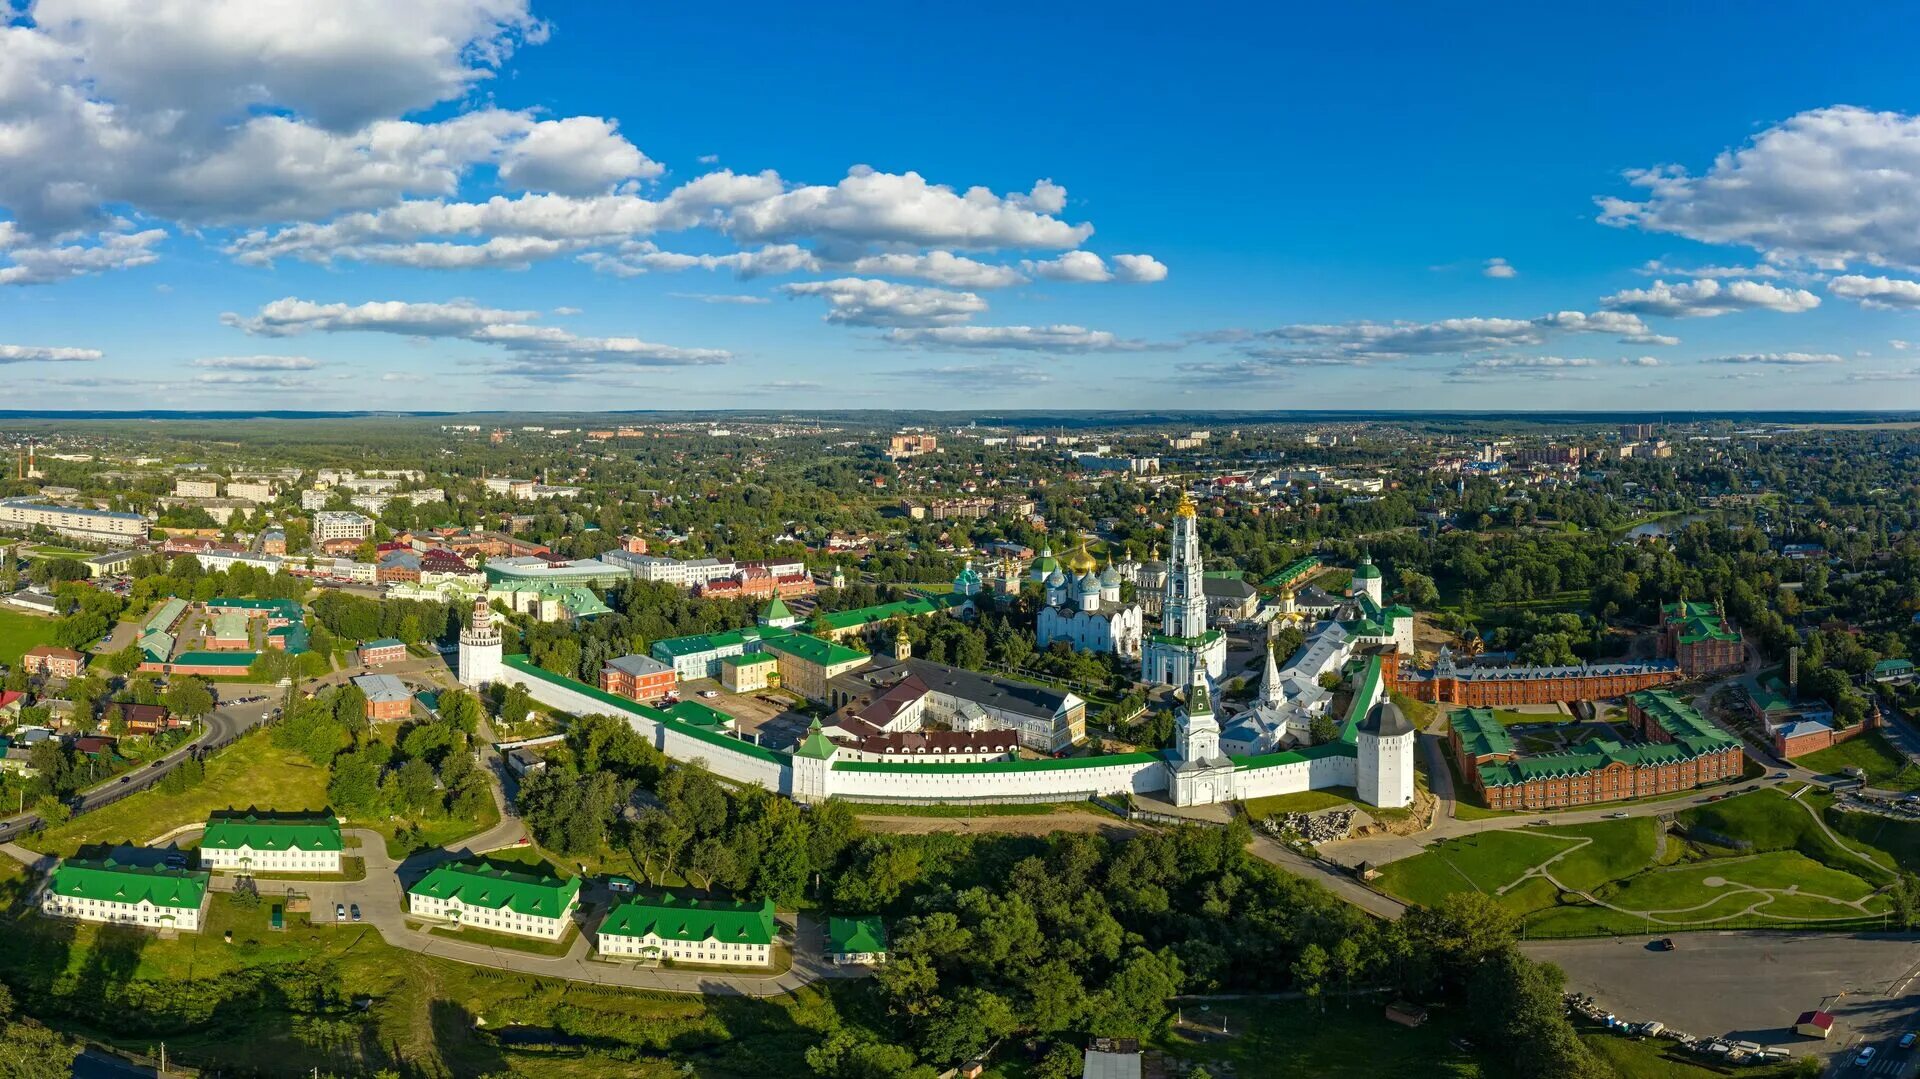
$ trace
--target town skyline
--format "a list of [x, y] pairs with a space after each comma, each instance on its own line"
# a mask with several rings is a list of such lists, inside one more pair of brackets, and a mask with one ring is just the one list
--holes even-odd
[[[774, 15], [720, 31], [691, 17], [522, 1], [369, 6], [318, 24], [276, 8], [156, 4], [130, 19], [75, 0], [14, 4], [0, 36], [0, 116], [16, 135], [0, 146], [0, 355], [17, 409], [403, 411], [781, 408], [1643, 410], [1681, 400], [1705, 410], [1894, 409], [1920, 405], [1919, 260], [1920, 111], [1889, 14], [1826, 27], [1767, 12], [1712, 26], [1732, 47], [1657, 80], [1617, 79], [1706, 32], [1706, 14], [1668, 12], [1590, 33], [1576, 57], [1536, 47], [1540, 28], [1498, 13], [1320, 13], [1193, 27], [1172, 44], [1143, 20], [1019, 12], [1023, 33], [991, 44], [846, 8], [803, 26]], [[126, 42], [166, 42], [164, 63]]]

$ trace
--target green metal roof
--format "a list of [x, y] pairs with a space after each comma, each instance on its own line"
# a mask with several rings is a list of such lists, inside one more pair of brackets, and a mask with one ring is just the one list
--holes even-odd
[[405, 648], [404, 642], [395, 638], [387, 637], [365, 642], [360, 648], [365, 649], [376, 649], [398, 647]]
[[663, 939], [692, 942], [712, 940], [724, 943], [771, 945], [775, 937], [775, 910], [771, 899], [756, 903], [682, 898], [669, 893], [654, 899], [630, 899], [614, 907], [600, 925], [598, 932], [603, 935], [643, 937], [650, 932]]
[[794, 617], [792, 611], [782, 598], [776, 595], [766, 606], [761, 616], [763, 620], [770, 622]]
[[211, 616], [212, 626], [209, 635], [222, 639], [248, 638], [249, 621], [247, 616], [241, 612], [229, 610], [216, 610]]
[[851, 649], [808, 634], [798, 633], [762, 641], [762, 648], [785, 654], [822, 667], [828, 667], [869, 659], [869, 654]]
[[241, 816], [215, 815], [207, 823], [201, 844], [203, 848], [232, 850], [244, 847], [264, 851], [338, 851], [343, 849], [340, 822], [333, 817], [261, 817], [250, 813]]
[[482, 862], [453, 862], [436, 867], [410, 889], [410, 893], [445, 900], [457, 897], [464, 905], [497, 910], [503, 908], [525, 915], [553, 918], [561, 916], [580, 889], [579, 878], [560, 879], [544, 875], [507, 869]]
[[1369, 655], [1367, 659], [1365, 668], [1356, 682], [1346, 718], [1341, 730], [1339, 741], [1349, 745], [1357, 745], [1358, 727], [1365, 718], [1375, 695], [1381, 676], [1381, 666], [1379, 655]]
[[1298, 581], [1320, 566], [1321, 562], [1317, 555], [1308, 555], [1289, 564], [1271, 575], [1262, 582], [1262, 587], [1275, 588], [1286, 587]]
[[208, 872], [152, 866], [120, 865], [110, 858], [98, 861], [69, 858], [62, 861], [53, 873], [50, 886], [55, 895], [117, 903], [137, 904], [144, 900], [155, 906], [195, 911], [201, 906], [210, 876]]
[[303, 624], [295, 623], [286, 626], [278, 627], [269, 631], [269, 637], [281, 638], [284, 643], [284, 651], [291, 655], [300, 655], [310, 650], [310, 633]]
[[185, 613], [187, 606], [186, 601], [175, 597], [167, 597], [150, 615], [144, 624], [144, 632], [153, 633], [162, 631]]
[[259, 652], [196, 651], [184, 653], [176, 657], [171, 661], [173, 665], [200, 666], [211, 666], [248, 667], [258, 658]]
[[774, 627], [753, 626], [707, 634], [696, 634], [660, 640], [653, 643], [650, 651], [669, 659], [732, 647], [745, 647], [756, 642], [791, 633], [790, 629]]
[[1464, 752], [1471, 757], [1513, 755], [1517, 751], [1510, 734], [1490, 708], [1458, 708], [1449, 713], [1450, 730], [1458, 733]]
[[760, 665], [770, 663], [777, 663], [777, 657], [769, 653], [757, 652], [721, 657], [720, 662], [724, 665], [739, 667]]
[[877, 916], [852, 917], [840, 916], [830, 916], [828, 924], [829, 952], [851, 954], [886, 952], [888, 948], [887, 934], [882, 919]]
[[248, 610], [262, 610], [268, 612], [271, 617], [277, 617], [292, 622], [297, 622], [303, 619], [303, 609], [297, 601], [290, 599], [255, 599], [222, 597], [206, 601], [206, 606], [212, 609], [226, 608]]
[[895, 616], [917, 617], [936, 613], [965, 604], [969, 598], [953, 594], [936, 596], [915, 595], [907, 599], [845, 611], [819, 614], [815, 617], [830, 629], [839, 630], [888, 621]]
[[807, 736], [794, 752], [796, 756], [805, 757], [812, 759], [830, 759], [835, 751], [833, 743], [824, 735], [820, 722], [816, 719], [810, 725]]
[[734, 723], [734, 717], [693, 700], [682, 700], [666, 710], [666, 714], [687, 723], [708, 727], [723, 728]]
[[788, 756], [677, 718], [663, 711], [639, 704], [600, 690], [596, 687], [557, 675], [538, 667], [525, 655], [503, 656], [503, 664], [527, 675], [580, 693], [608, 707], [610, 715], [633, 714], [664, 724], [717, 747], [780, 765], [790, 764]]
[[1914, 670], [1913, 660], [1901, 658], [1887, 658], [1876, 662], [1873, 668], [1873, 673], [1879, 675], [1908, 672]]
[[962, 763], [941, 763], [918, 761], [834, 761], [833, 768], [838, 771], [908, 774], [991, 774], [1033, 772], [1054, 772], [1113, 766], [1133, 766], [1157, 763], [1164, 759], [1159, 752], [1138, 752], [1094, 757]]

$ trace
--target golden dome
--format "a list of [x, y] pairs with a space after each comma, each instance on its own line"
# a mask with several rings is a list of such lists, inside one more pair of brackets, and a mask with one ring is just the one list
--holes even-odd
[[1189, 493], [1183, 490], [1176, 511], [1177, 515], [1181, 517], [1192, 518], [1196, 516], [1196, 507]]
[[1075, 554], [1068, 559], [1067, 564], [1078, 575], [1090, 572], [1096, 567], [1095, 561], [1088, 551], [1084, 539]]

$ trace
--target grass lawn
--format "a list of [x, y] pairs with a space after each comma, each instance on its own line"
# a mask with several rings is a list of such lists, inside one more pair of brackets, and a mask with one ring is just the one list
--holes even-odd
[[1775, 790], [1767, 789], [1688, 809], [1676, 815], [1682, 825], [1746, 842], [1753, 851], [1796, 850], [1820, 864], [1859, 876], [1877, 885], [1891, 880], [1890, 859], [1866, 861], [1838, 844], [1821, 829], [1807, 808]]
[[14, 667], [25, 651], [52, 640], [57, 623], [55, 619], [40, 617], [9, 610], [0, 610], [0, 666]]
[[1444, 1079], [1477, 1079], [1507, 1074], [1448, 1044], [1466, 1030], [1466, 1015], [1449, 1009], [1435, 1009], [1426, 1025], [1410, 1029], [1391, 1023], [1383, 1017], [1383, 998], [1357, 997], [1348, 1005], [1340, 998], [1327, 998], [1324, 1011], [1314, 1004], [1295, 1000], [1214, 1002], [1204, 1011], [1191, 1006], [1182, 1010], [1183, 1017], [1215, 1030], [1223, 1018], [1229, 1035], [1211, 1040], [1198, 1032], [1171, 1031], [1155, 1039], [1152, 1045], [1185, 1062], [1207, 1066], [1213, 1074], [1249, 1079], [1276, 1079], [1306, 1076], [1346, 1079], [1380, 1076], [1417, 1076]]
[[[1637, 911], [1679, 911], [1708, 905], [1722, 895], [1740, 891], [1738, 885], [1762, 889], [1796, 889], [1802, 894], [1852, 901], [1868, 896], [1874, 889], [1858, 878], [1823, 866], [1796, 851], [1773, 851], [1744, 857], [1716, 858], [1653, 871], [1635, 877], [1607, 900], [1615, 905]], [[1766, 897], [1748, 893], [1748, 903], [1755, 903]], [[1668, 920], [1692, 920], [1690, 915], [1672, 915]], [[1847, 912], [1827, 910], [1826, 917]], [[1706, 883], [1718, 879], [1726, 884]]]
[[1571, 888], [1589, 891], [1609, 882], [1622, 879], [1646, 869], [1654, 860], [1658, 822], [1649, 817], [1558, 827], [1547, 830], [1552, 835], [1590, 838], [1593, 842], [1577, 849], [1555, 863], [1552, 869], [1554, 877]]
[[1470, 821], [1507, 817], [1519, 815], [1511, 811], [1494, 810], [1465, 801], [1456, 801], [1455, 806], [1454, 817], [1459, 820]]
[[[369, 1074], [385, 1067], [423, 1076], [506, 1075], [567, 1079], [622, 1075], [652, 1079], [685, 1074], [676, 1061], [711, 1079], [809, 1074], [803, 1054], [850, 1010], [871, 1010], [863, 983], [841, 983], [767, 1001], [658, 994], [568, 983], [447, 962], [391, 947], [367, 924], [313, 927], [295, 915], [282, 933], [268, 928], [270, 902], [248, 910], [219, 894], [210, 903], [208, 929], [167, 942], [129, 929], [50, 920], [16, 910], [0, 919], [0, 974], [22, 994], [23, 1007], [57, 1028], [145, 1053], [164, 1037], [172, 1062], [234, 1074]], [[370, 1002], [364, 1013], [349, 1005], [356, 996]], [[234, 945], [221, 942], [227, 929], [234, 930]]]
[[1516, 881], [1534, 867], [1574, 845], [1574, 841], [1531, 830], [1492, 831], [1443, 841], [1418, 855], [1383, 866], [1377, 885], [1388, 893], [1414, 903], [1435, 906], [1451, 893], [1473, 890], [1491, 894]]
[[1876, 730], [1846, 742], [1796, 759], [1795, 764], [1826, 774], [1840, 773], [1848, 768], [1860, 768], [1864, 772], [1869, 786], [1889, 790], [1906, 791], [1920, 789], [1920, 767], [1915, 767]]
[[1828, 807], [1824, 809], [1823, 818], [1833, 830], [1846, 837], [1857, 847], [1869, 846], [1883, 853], [1901, 868], [1909, 872], [1920, 871], [1920, 824], [1871, 814], [1844, 812]]
[[1250, 799], [1243, 803], [1247, 816], [1256, 821], [1278, 814], [1291, 813], [1308, 813], [1355, 803], [1357, 795], [1352, 788], [1331, 788]]
[[257, 808], [282, 812], [316, 811], [326, 808], [327, 772], [298, 753], [273, 746], [264, 731], [254, 731], [208, 759], [204, 782], [180, 794], [164, 794], [155, 787], [19, 841], [22, 845], [39, 852], [71, 857], [83, 844], [141, 843], [181, 825], [204, 822], [213, 810]]
[[579, 931], [572, 926], [560, 941], [551, 941], [464, 927], [457, 928], [435, 925], [429, 930], [432, 935], [465, 941], [472, 944], [545, 956], [565, 956], [569, 951]]

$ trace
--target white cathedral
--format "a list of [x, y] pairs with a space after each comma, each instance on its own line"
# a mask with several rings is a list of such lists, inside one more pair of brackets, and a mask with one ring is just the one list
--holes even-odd
[[1144, 649], [1141, 680], [1148, 683], [1185, 687], [1192, 684], [1194, 671], [1201, 670], [1211, 679], [1218, 680], [1224, 672], [1227, 650], [1226, 636], [1219, 628], [1209, 629], [1195, 505], [1184, 491], [1175, 514], [1172, 540], [1161, 602], [1161, 632], [1149, 636]]
[[1066, 641], [1077, 651], [1112, 653], [1132, 659], [1140, 656], [1145, 618], [1140, 604], [1121, 602], [1122, 573], [1110, 564], [1104, 572], [1096, 576], [1094, 561], [1083, 548], [1064, 568], [1053, 561], [1051, 550], [1043, 552], [1041, 564], [1053, 564], [1042, 580], [1046, 606], [1037, 614], [1036, 644], [1043, 649], [1055, 641]]

